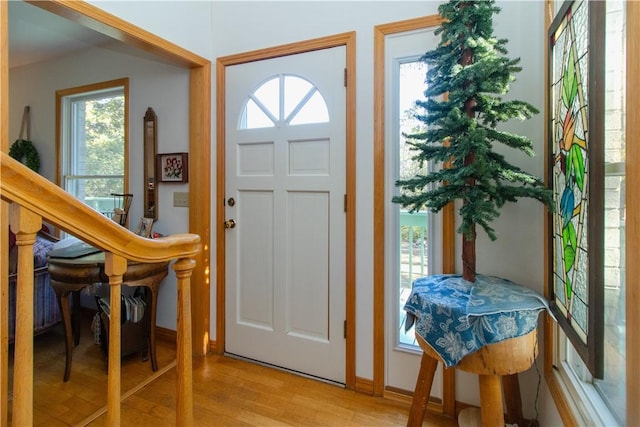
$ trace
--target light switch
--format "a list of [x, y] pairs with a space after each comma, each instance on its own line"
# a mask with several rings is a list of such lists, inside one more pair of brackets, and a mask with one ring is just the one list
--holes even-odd
[[187, 192], [173, 192], [173, 206], [176, 207], [189, 207], [189, 193]]

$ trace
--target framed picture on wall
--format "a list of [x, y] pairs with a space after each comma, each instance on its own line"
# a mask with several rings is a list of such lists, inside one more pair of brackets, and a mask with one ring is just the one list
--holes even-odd
[[152, 231], [154, 220], [153, 218], [141, 217], [137, 229], [135, 230], [135, 234], [147, 238], [152, 238]]
[[157, 155], [157, 160], [158, 182], [165, 182], [188, 183], [188, 153], [166, 153]]

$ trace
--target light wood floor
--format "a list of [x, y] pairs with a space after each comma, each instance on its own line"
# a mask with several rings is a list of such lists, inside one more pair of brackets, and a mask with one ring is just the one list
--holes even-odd
[[[405, 426], [407, 421], [408, 405], [381, 398], [375, 398], [343, 389], [339, 387], [259, 365], [223, 356], [210, 355], [206, 357], [195, 357], [193, 368], [194, 392], [194, 417], [196, 426]], [[62, 380], [64, 365], [64, 346], [61, 328], [57, 327], [35, 339], [36, 352], [34, 366], [34, 426], [106, 425], [106, 415], [97, 416], [96, 412], [106, 405], [106, 374], [104, 368], [104, 360], [98, 346], [94, 344], [88, 328], [83, 334], [80, 345], [74, 350], [71, 378], [66, 384]], [[159, 340], [157, 346], [160, 371], [167, 371], [122, 402], [122, 426], [175, 426], [175, 398], [176, 380], [175, 369], [171, 367], [175, 357], [174, 343]], [[135, 355], [122, 360], [122, 394], [146, 381], [152, 374], [150, 363]], [[423, 425], [448, 427], [457, 425], [451, 418], [428, 414]]]

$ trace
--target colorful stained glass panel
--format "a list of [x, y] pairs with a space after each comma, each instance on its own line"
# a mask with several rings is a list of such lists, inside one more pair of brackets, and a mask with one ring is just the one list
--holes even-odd
[[588, 123], [588, 96], [586, 83], [589, 53], [585, 41], [587, 22], [587, 2], [574, 3], [565, 15], [565, 21], [554, 34], [553, 45], [552, 109], [553, 161], [553, 180], [555, 211], [553, 216], [554, 252], [555, 265], [553, 279], [556, 305], [586, 345], [588, 330], [586, 318], [589, 305], [586, 289], [586, 275], [579, 272], [579, 266], [585, 266], [588, 255], [586, 248], [587, 236], [583, 231], [587, 223], [588, 207], [588, 187], [589, 171], [587, 158], [589, 142]]
[[602, 229], [602, 144], [602, 92], [593, 82], [599, 80], [600, 66], [596, 65], [603, 62], [603, 53], [597, 46], [598, 34], [603, 32], [594, 26], [594, 8], [587, 0], [566, 1], [550, 28], [549, 107], [550, 117], [549, 128], [551, 164], [549, 182], [554, 192], [554, 209], [550, 223], [552, 240], [550, 265], [552, 269], [550, 280], [551, 306], [565, 332], [590, 368], [594, 367], [593, 359], [594, 339], [601, 334], [595, 320], [601, 313], [602, 302], [597, 291], [603, 275], [598, 270], [601, 265], [601, 239], [596, 231]]

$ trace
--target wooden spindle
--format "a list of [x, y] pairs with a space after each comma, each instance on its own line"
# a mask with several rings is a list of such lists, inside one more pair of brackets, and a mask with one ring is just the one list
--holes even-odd
[[192, 346], [191, 323], [191, 289], [190, 278], [196, 265], [193, 259], [185, 258], [181, 258], [173, 264], [173, 268], [176, 274], [177, 280], [178, 306], [177, 331], [177, 357], [176, 364], [178, 388], [177, 391], [177, 401], [176, 424], [188, 426], [193, 425], [193, 396], [192, 373]]
[[12, 231], [16, 234], [16, 241], [18, 248], [18, 256], [16, 298], [16, 316], [13, 397], [13, 413], [12, 424], [18, 426], [33, 425], [33, 319], [34, 279], [33, 248], [37, 232], [42, 228], [42, 217], [16, 204], [10, 204], [10, 222]]
[[127, 268], [127, 259], [108, 252], [105, 255], [105, 274], [109, 277], [110, 295], [109, 341], [108, 352], [107, 408], [107, 425], [112, 426], [120, 426], [121, 375], [121, 292], [122, 278]]

